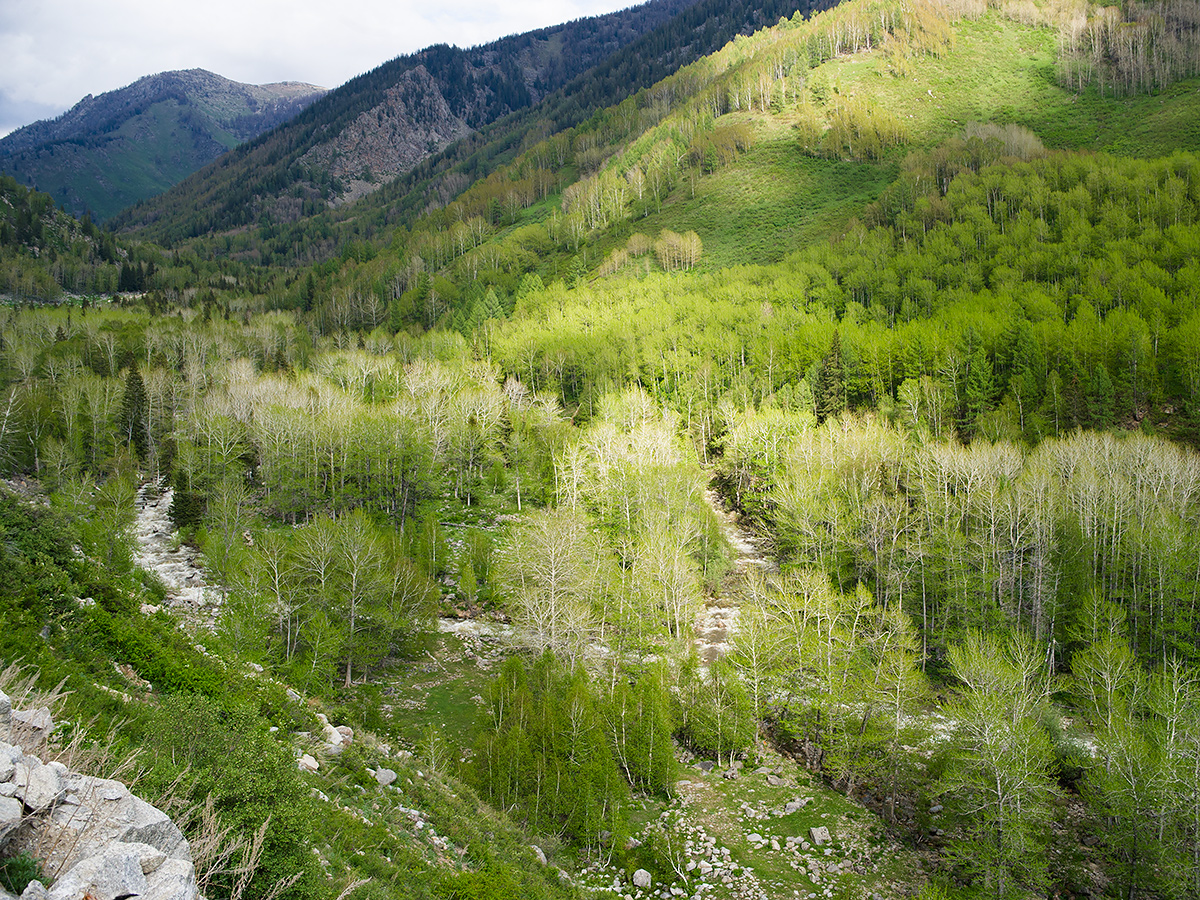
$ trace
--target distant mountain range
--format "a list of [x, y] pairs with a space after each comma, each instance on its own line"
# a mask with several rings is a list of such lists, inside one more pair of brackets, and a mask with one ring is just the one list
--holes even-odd
[[79, 216], [86, 212], [101, 221], [123, 208], [162, 192], [228, 150], [283, 123], [327, 93], [326, 88], [293, 82], [259, 85], [240, 84], [200, 68], [149, 75], [128, 86], [93, 97], [89, 95], [57, 119], [35, 122], [0, 139], [0, 170], [52, 196], [59, 205]]
[[215, 161], [161, 195], [122, 212], [111, 226], [169, 246], [195, 238], [261, 228], [274, 260], [319, 258], [340, 243], [327, 224], [307, 230], [298, 225], [333, 213], [336, 221], [352, 220], [360, 237], [446, 201], [522, 148], [571, 127], [717, 49], [737, 35], [752, 33], [800, 10], [807, 12], [833, 5], [834, 0], [653, 0], [640, 6], [514, 36], [467, 50], [441, 45], [390, 61], [336, 89], [292, 120]]

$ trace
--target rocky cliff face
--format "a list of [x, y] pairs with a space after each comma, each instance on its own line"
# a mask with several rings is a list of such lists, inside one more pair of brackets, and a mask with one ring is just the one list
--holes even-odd
[[[132, 794], [122, 782], [75, 773], [59, 762], [44, 763], [36, 753], [46, 748], [54, 726], [49, 710], [12, 710], [9, 698], [0, 691], [0, 860], [25, 853], [39, 860], [43, 873], [55, 879], [49, 890], [38, 882], [29, 882], [20, 900], [113, 900], [136, 897], [142, 900], [195, 900], [199, 898], [190, 848], [177, 826], [163, 812]], [[12, 900], [12, 895], [0, 886], [0, 900]]]
[[383, 102], [356, 117], [333, 140], [316, 146], [301, 158], [305, 164], [323, 169], [342, 183], [343, 192], [336, 197], [339, 202], [348, 202], [373, 191], [376, 187], [415, 166], [418, 162], [470, 133], [473, 129], [452, 111], [437, 82], [421, 64], [402, 74], [397, 82], [386, 90]]
[[123, 88], [94, 97], [89, 95], [57, 119], [36, 122], [0, 139], [0, 170], [53, 196], [60, 205], [77, 215], [90, 211], [94, 217], [103, 219], [128, 205], [161, 192], [231, 148], [287, 121], [326, 93], [325, 88], [294, 82], [263, 85], [240, 84], [203, 69], [154, 74]]

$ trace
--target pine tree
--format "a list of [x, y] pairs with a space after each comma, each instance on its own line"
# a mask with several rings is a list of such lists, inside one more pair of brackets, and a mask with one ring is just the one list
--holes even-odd
[[148, 430], [147, 416], [148, 404], [144, 384], [136, 365], [129, 365], [119, 418], [120, 436], [126, 443], [132, 445], [140, 457], [145, 458], [148, 450]]
[[828, 353], [821, 362], [813, 391], [818, 423], [824, 422], [827, 418], [836, 417], [845, 409], [845, 397], [844, 374], [839, 332], [835, 330]]

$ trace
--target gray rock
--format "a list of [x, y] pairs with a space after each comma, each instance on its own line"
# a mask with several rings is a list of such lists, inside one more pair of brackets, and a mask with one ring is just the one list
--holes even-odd
[[42, 764], [34, 757], [26, 757], [16, 765], [13, 780], [17, 786], [16, 795], [31, 812], [42, 812], [55, 804], [64, 797], [65, 790], [62, 777], [56, 769]]
[[931, 815], [935, 815], [943, 811], [943, 806], [940, 804], [935, 804], [930, 807], [929, 811]]
[[167, 859], [162, 865], [147, 877], [147, 887], [146, 894], [138, 900], [197, 900], [199, 895], [196, 887], [194, 868], [191, 863], [178, 859]]
[[772, 773], [768, 773], [766, 776], [767, 783], [773, 786], [780, 786], [784, 784], [784, 779]]
[[380, 786], [387, 787], [396, 781], [398, 776], [396, 772], [387, 768], [380, 768], [375, 772], [375, 777]]
[[167, 860], [165, 853], [155, 847], [140, 842], [123, 842], [115, 846], [127, 847], [137, 852], [139, 861], [143, 874], [149, 875], [158, 870]]
[[286, 696], [294, 703], [300, 703], [302, 698], [300, 694], [290, 687], [286, 689]]
[[0, 845], [4, 842], [7, 836], [21, 824], [23, 817], [23, 806], [21, 802], [12, 798], [0, 798]]
[[765, 840], [760, 834], [756, 833], [751, 833], [747, 835], [747, 840], [752, 843], [760, 844], [765, 842]]
[[47, 900], [49, 893], [47, 889], [42, 882], [34, 880], [30, 882], [23, 891], [20, 900]]
[[11, 702], [9, 697], [2, 691], [0, 691], [0, 741], [7, 742], [11, 740], [10, 726], [11, 726]]
[[138, 848], [125, 844], [117, 843], [109, 846], [102, 852], [86, 858], [72, 867], [65, 875], [57, 879], [49, 894], [50, 900], [82, 900], [87, 897], [97, 900], [111, 900], [132, 895], [144, 898], [148, 885], [142, 869]]
[[531, 848], [540, 865], [545, 866], [548, 864], [544, 853], [540, 847], [536, 845], [531, 845]]
[[0, 752], [0, 783], [5, 783], [11, 781], [15, 771], [15, 764], [11, 758], [6, 754]]
[[633, 886], [643, 889], [649, 889], [652, 884], [652, 876], [646, 869], [638, 869], [633, 873], [632, 880]]
[[790, 815], [802, 809], [805, 804], [802, 800], [793, 800], [784, 805], [784, 815]]
[[53, 729], [53, 719], [49, 708], [42, 707], [34, 710], [11, 710], [11, 724], [14, 732], [22, 730], [43, 733], [47, 733]]
[[813, 845], [820, 847], [830, 842], [831, 838], [830, 834], [826, 826], [815, 826], [810, 828], [809, 833]]
[[127, 787], [119, 782], [73, 774], [68, 780], [71, 791], [79, 800], [79, 805], [61, 804], [53, 809], [48, 826], [57, 829], [59, 836], [47, 857], [47, 868], [61, 870], [78, 861], [101, 853], [106, 845], [116, 842], [148, 845], [163, 853], [169, 859], [181, 859], [191, 865], [190, 849], [177, 826], [160, 810], [130, 793]]

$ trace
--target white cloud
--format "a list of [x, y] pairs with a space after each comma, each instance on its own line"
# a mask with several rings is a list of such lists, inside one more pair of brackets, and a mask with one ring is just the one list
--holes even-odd
[[0, 135], [22, 124], [62, 112], [89, 93], [98, 94], [130, 84], [143, 76], [173, 69], [203, 68], [242, 82], [304, 81], [332, 88], [392, 58], [438, 42], [468, 47], [504, 36], [630, 6], [629, 0], [507, 0], [343, 0], [334, 3], [311, 0], [210, 0], [202, 3], [154, 0], [41, 0], [31, 3], [0, 2]]

